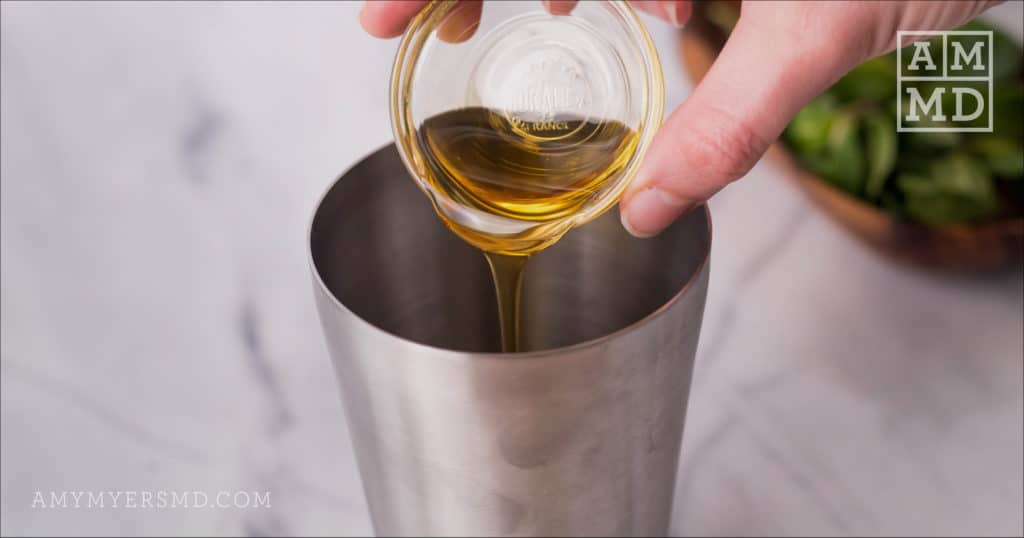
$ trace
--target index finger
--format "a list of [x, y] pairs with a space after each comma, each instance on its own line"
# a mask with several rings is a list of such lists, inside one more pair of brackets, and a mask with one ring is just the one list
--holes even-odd
[[359, 19], [362, 26], [369, 34], [381, 38], [390, 38], [399, 36], [404, 32], [410, 20], [427, 4], [429, 0], [367, 0], [359, 14]]

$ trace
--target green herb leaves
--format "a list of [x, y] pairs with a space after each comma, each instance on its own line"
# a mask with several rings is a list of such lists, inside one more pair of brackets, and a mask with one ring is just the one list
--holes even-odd
[[993, 31], [993, 72], [995, 83], [993, 94], [994, 126], [992, 133], [927, 132], [896, 133], [896, 53], [872, 59], [856, 68], [798, 113], [785, 131], [783, 139], [808, 168], [836, 187], [890, 212], [929, 225], [976, 222], [1004, 215], [1024, 215], [1024, 84], [1021, 48], [1004, 33], [976, 20], [961, 29]]

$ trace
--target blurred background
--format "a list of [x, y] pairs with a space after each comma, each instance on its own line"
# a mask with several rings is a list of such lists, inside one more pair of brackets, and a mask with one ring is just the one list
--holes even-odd
[[[357, 26], [358, 3], [1, 3], [0, 8], [0, 126], [0, 330], [0, 530], [5, 535], [366, 535], [371, 530], [339, 399], [314, 309], [305, 251], [306, 227], [318, 197], [342, 171], [392, 138], [387, 111], [388, 76], [397, 42], [371, 39]], [[1024, 493], [1024, 284], [1019, 261], [996, 272], [952, 273], [908, 267], [877, 255], [810, 201], [775, 163], [765, 162], [710, 202], [715, 226], [711, 286], [690, 401], [671, 529], [674, 535], [1022, 534]], [[271, 491], [271, 507], [214, 509], [48, 509], [32, 505], [37, 492], [83, 491]], [[678, 31], [647, 17], [665, 67], [668, 107], [681, 103], [693, 85], [683, 69]], [[1021, 41], [1024, 4], [1010, 1], [987, 14], [987, 19]]]

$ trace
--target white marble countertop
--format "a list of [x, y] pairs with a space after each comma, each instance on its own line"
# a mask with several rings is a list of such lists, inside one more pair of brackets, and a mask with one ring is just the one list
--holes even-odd
[[[0, 459], [0, 530], [4, 534], [361, 535], [371, 531], [340, 404], [312, 301], [303, 243], [307, 219], [319, 194], [346, 167], [390, 139], [385, 87], [396, 42], [370, 39], [357, 28], [355, 3], [4, 4], [2, 9], [2, 249], [2, 455]], [[768, 165], [763, 164], [712, 202], [715, 230], [712, 278], [680, 468], [672, 531], [678, 535], [1022, 534], [1024, 294], [1021, 271], [986, 278], [937, 276], [894, 266], [865, 250], [815, 209]], [[33, 507], [35, 492], [81, 490], [272, 491], [272, 507], [259, 509], [67, 509]], [[667, 68], [669, 105], [681, 102], [691, 87], [680, 71], [672, 29], [652, 23]], [[1020, 29], [1022, 3], [1000, 6], [997, 17]]]

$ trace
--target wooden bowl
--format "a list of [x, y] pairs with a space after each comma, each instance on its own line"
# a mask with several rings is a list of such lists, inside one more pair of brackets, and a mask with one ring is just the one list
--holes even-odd
[[[979, 224], [928, 226], [897, 217], [840, 190], [801, 166], [793, 154], [780, 142], [775, 142], [765, 156], [768, 161], [782, 170], [785, 176], [794, 181], [811, 200], [843, 228], [877, 251], [894, 260], [921, 267], [960, 270], [987, 270], [1002, 269], [1017, 265], [1024, 254], [1024, 217], [1003, 219]], [[709, 70], [723, 43], [723, 37], [696, 11], [680, 38], [680, 50], [683, 66], [696, 84]]]

